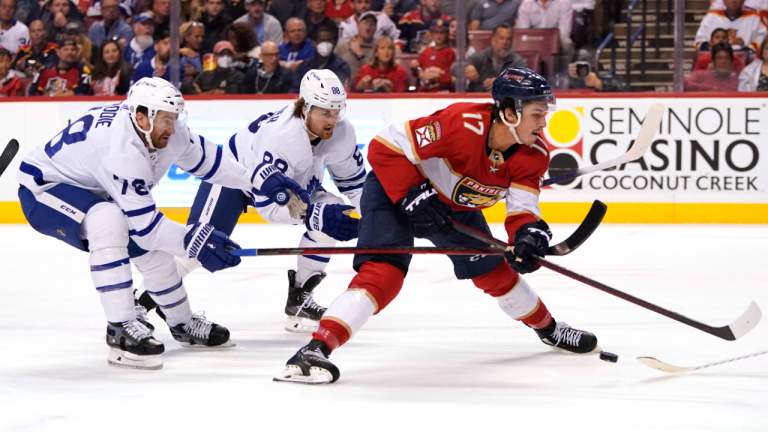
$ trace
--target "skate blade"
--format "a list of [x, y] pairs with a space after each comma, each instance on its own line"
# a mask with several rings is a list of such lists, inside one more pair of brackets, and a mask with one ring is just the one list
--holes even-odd
[[289, 332], [296, 333], [311, 333], [316, 331], [319, 327], [319, 322], [315, 321], [305, 318], [292, 316], [288, 316], [285, 323], [285, 330]]
[[333, 378], [331, 373], [325, 369], [317, 367], [310, 367], [310, 376], [304, 376], [302, 370], [298, 366], [288, 365], [284, 371], [277, 376], [273, 378], [273, 381], [297, 383], [310, 385], [327, 384], [331, 382]]
[[111, 348], [108, 357], [108, 364], [115, 367], [132, 369], [147, 370], [160, 370], [163, 366], [162, 355], [147, 355], [143, 356], [137, 355], [115, 348]]
[[582, 355], [593, 354], [597, 354], [602, 353], [603, 349], [599, 347], [599, 345], [595, 347], [592, 351], [585, 352], [583, 353], [579, 353], [571, 351], [552, 345], [547, 344], [549, 347], [556, 351], [561, 352], [568, 354]]
[[179, 342], [182, 347], [194, 350], [211, 350], [226, 349], [236, 347], [236, 345], [231, 339], [226, 342], [222, 344], [215, 346], [210, 346], [199, 344], [193, 344], [186, 342]]

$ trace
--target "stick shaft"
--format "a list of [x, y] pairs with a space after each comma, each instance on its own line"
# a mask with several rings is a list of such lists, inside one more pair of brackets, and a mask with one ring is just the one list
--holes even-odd
[[356, 254], [366, 255], [371, 254], [432, 254], [455, 255], [502, 255], [504, 251], [496, 248], [476, 248], [454, 247], [394, 247], [352, 247], [330, 248], [279, 248], [247, 249], [238, 249], [230, 251], [231, 254], [241, 256], [266, 256], [289, 255], [333, 255]]

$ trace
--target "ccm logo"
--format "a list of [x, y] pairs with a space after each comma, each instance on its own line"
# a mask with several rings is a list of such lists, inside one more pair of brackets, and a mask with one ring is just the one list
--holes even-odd
[[71, 214], [73, 215], [77, 214], [77, 211], [64, 205], [61, 205], [60, 208], [66, 212]]

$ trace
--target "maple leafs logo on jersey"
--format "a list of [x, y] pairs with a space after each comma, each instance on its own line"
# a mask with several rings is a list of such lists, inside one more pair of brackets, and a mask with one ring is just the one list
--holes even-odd
[[469, 177], [466, 176], [459, 181], [454, 189], [452, 200], [459, 205], [472, 208], [483, 207], [487, 207], [491, 206], [500, 200], [505, 193], [505, 189], [497, 186], [487, 186]]
[[315, 191], [321, 187], [321, 183], [319, 179], [315, 176], [313, 175], [306, 187], [307, 193], [311, 196]]
[[419, 147], [422, 148], [428, 145], [441, 139], [442, 134], [442, 130], [441, 125], [439, 121], [430, 121], [428, 125], [414, 130], [416, 141]]

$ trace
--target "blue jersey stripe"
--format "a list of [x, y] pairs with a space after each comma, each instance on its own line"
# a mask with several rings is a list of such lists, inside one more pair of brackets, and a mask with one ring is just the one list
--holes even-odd
[[199, 169], [203, 164], [206, 158], [206, 152], [205, 148], [204, 137], [203, 136], [199, 136], [201, 142], [202, 152], [202, 156], [200, 161], [199, 162], [195, 167], [188, 171], [189, 173], [193, 173]]
[[365, 183], [361, 183], [359, 184], [354, 186], [346, 187], [338, 186], [339, 193], [340, 192], [345, 192], [357, 189], [363, 188], [364, 184]]
[[149, 234], [155, 227], [159, 223], [163, 216], [159, 211], [153, 220], [147, 227], [140, 231], [132, 230], [129, 231], [129, 236], [136, 236], [143, 237]]
[[213, 177], [217, 171], [220, 165], [223, 151], [221, 146], [217, 146], [217, 150], [214, 163], [212, 168], [211, 169], [208, 173], [208, 174], [201, 178], [201, 180], [206, 181]]
[[353, 181], [361, 179], [366, 176], [366, 172], [364, 168], [359, 174], [351, 178], [344, 179], [334, 178], [333, 179], [334, 181], [339, 182], [346, 182]]
[[305, 232], [303, 236], [305, 238], [311, 241], [316, 243], [315, 239], [314, 241], [310, 236], [309, 238], [308, 232]]
[[142, 215], [153, 212], [157, 209], [155, 204], [152, 205], [141, 209], [127, 211], [123, 210], [123, 212], [126, 216], [130, 217], [134, 217]]
[[43, 178], [43, 174], [42, 170], [35, 166], [22, 161], [20, 167], [20, 171], [33, 177], [33, 179], [38, 186], [44, 186], [47, 182]]
[[105, 264], [99, 265], [94, 265], [90, 266], [90, 271], [103, 271], [108, 270], [119, 267], [123, 265], [128, 265], [130, 262], [129, 258], [124, 259]]
[[239, 161], [235, 139], [237, 134], [233, 134], [229, 141], [229, 146], [230, 150], [238, 163]]

